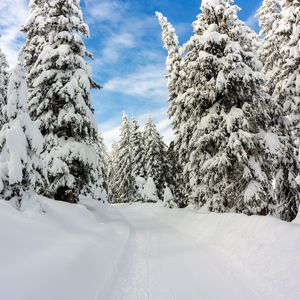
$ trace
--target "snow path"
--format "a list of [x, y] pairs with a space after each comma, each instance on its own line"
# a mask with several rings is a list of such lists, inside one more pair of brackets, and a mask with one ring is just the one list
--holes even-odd
[[138, 206], [118, 206], [117, 208], [127, 221], [130, 228], [128, 243], [123, 255], [122, 262], [118, 267], [116, 277], [108, 288], [106, 294], [101, 296], [99, 300], [197, 300], [218, 300], [222, 299], [239, 300], [256, 300], [263, 299], [246, 285], [232, 269], [229, 264], [224, 262], [213, 250], [206, 245], [198, 244], [190, 237], [165, 223], [157, 217], [146, 212]]

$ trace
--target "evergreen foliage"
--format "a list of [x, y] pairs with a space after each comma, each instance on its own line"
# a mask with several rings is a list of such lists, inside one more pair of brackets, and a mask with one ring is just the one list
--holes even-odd
[[2, 109], [7, 103], [7, 89], [9, 77], [8, 70], [8, 64], [5, 56], [1, 50], [0, 48], [0, 109], [0, 129], [1, 129], [5, 122], [5, 116], [3, 113]]
[[154, 181], [157, 191], [159, 199], [163, 199], [163, 192], [165, 183], [168, 182], [169, 174], [170, 169], [167, 160], [166, 150], [167, 152], [166, 146], [155, 125], [151, 117], [150, 116], [146, 123], [144, 133], [145, 152], [146, 160], [146, 168], [147, 178], [151, 177]]
[[131, 146], [130, 141], [130, 125], [129, 120], [126, 114], [123, 114], [121, 127], [120, 130], [120, 141], [118, 151], [118, 159], [116, 167], [116, 172], [117, 176], [116, 181], [117, 192], [115, 201], [120, 203], [131, 202], [135, 200], [135, 181], [132, 172]]
[[7, 121], [3, 126], [0, 132], [0, 192], [3, 199], [14, 201], [19, 207], [22, 200], [29, 196], [39, 187], [43, 186], [44, 180], [44, 166], [40, 158], [40, 154], [43, 149], [43, 138], [38, 128], [30, 118], [27, 109], [27, 93], [26, 76], [23, 66], [20, 61], [19, 64], [12, 70], [10, 79], [9, 81], [7, 103], [4, 109]]
[[179, 144], [179, 157], [182, 162], [187, 162], [184, 169], [184, 181], [188, 180], [193, 203], [198, 206], [208, 203], [211, 210], [220, 212], [229, 211], [236, 211], [251, 214], [264, 214], [268, 211], [270, 188], [270, 179], [267, 172], [264, 147], [259, 138], [260, 131], [266, 128], [265, 119], [269, 118], [262, 111], [266, 101], [266, 96], [261, 87], [264, 77], [260, 70], [261, 65], [254, 53], [250, 51], [253, 46], [251, 42], [252, 31], [237, 18], [238, 7], [231, 5], [231, 1], [219, 0], [217, 1], [203, 1], [201, 7], [202, 11], [194, 25], [195, 34], [185, 46], [179, 73], [184, 78], [177, 101], [181, 108], [179, 123], [181, 129], [176, 131], [179, 136], [175, 138]]
[[[91, 182], [91, 171], [97, 160], [97, 154], [95, 150], [95, 144], [97, 144], [97, 129], [92, 111], [90, 95], [90, 89], [97, 86], [91, 77], [91, 70], [84, 57], [91, 57], [84, 44], [82, 36], [89, 37], [89, 28], [83, 21], [79, 0], [64, 1], [60, 0], [49, 0], [47, 4], [47, 14], [46, 18], [48, 36], [36, 58], [31, 58], [35, 61], [31, 72], [38, 75], [33, 77], [31, 95], [29, 102], [31, 117], [37, 122], [44, 137], [46, 146], [42, 156], [46, 163], [50, 184], [44, 192], [47, 196], [70, 202], [77, 202], [79, 193]], [[29, 35], [27, 44], [34, 45]], [[41, 22], [43, 27], [45, 17], [41, 16]], [[31, 51], [29, 45], [26, 51]]]

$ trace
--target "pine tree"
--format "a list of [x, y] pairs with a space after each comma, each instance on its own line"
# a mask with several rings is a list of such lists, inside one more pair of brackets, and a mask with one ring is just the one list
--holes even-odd
[[96, 143], [94, 143], [95, 150], [97, 158], [91, 169], [91, 178], [89, 183], [84, 188], [82, 192], [83, 195], [90, 196], [96, 200], [105, 202], [108, 201], [108, 188], [107, 184], [108, 180], [108, 157], [107, 150], [102, 137], [100, 133], [98, 133], [98, 139]]
[[2, 111], [2, 108], [6, 105], [7, 101], [7, 89], [9, 76], [8, 73], [8, 64], [5, 56], [0, 49], [0, 109], [0, 130], [5, 122], [5, 117]]
[[263, 38], [263, 42], [262, 46], [259, 50], [260, 58], [264, 65], [263, 71], [267, 76], [267, 80], [266, 84], [267, 90], [272, 96], [276, 83], [276, 74], [282, 64], [282, 60], [280, 52], [280, 46], [281, 42], [278, 37], [275, 33], [278, 27], [280, 19], [280, 13], [281, 9], [280, 5], [279, 0], [264, 0], [262, 6], [258, 11], [257, 16], [259, 19], [259, 23], [261, 28], [260, 32], [260, 36]]
[[143, 137], [141, 132], [140, 131], [139, 127], [138, 122], [134, 119], [131, 124], [130, 137], [131, 152], [132, 162], [132, 174], [134, 178], [138, 177], [142, 177], [145, 178], [146, 176], [145, 163], [145, 155]]
[[25, 33], [26, 37], [24, 47], [23, 45], [22, 51], [24, 54], [25, 66], [27, 75], [28, 95], [28, 109], [31, 116], [36, 121], [36, 111], [39, 107], [41, 100], [44, 96], [41, 90], [34, 87], [34, 82], [39, 76], [42, 71], [42, 69], [37, 66], [36, 63], [45, 45], [48, 41], [48, 37], [51, 29], [50, 24], [50, 20], [48, 16], [50, 8], [49, 5], [49, 1], [43, 0], [31, 0], [29, 4], [29, 15], [24, 26], [20, 29]]
[[157, 188], [154, 181], [152, 177], [150, 177], [152, 176], [148, 177], [146, 183], [144, 187], [144, 196], [145, 202], [154, 202], [154, 203], [158, 201], [159, 200]]
[[279, 102], [283, 103], [284, 115], [288, 117], [291, 121], [292, 130], [295, 140], [297, 140], [297, 144], [298, 150], [300, 145], [300, 68], [300, 54], [299, 49], [300, 29], [300, 1], [296, 0], [282, 0], [282, 10], [280, 15], [280, 19], [278, 27], [275, 33], [281, 42], [280, 52], [282, 57], [282, 63], [276, 77], [276, 85], [274, 93], [279, 96]]
[[150, 117], [147, 122], [145, 126], [144, 135], [145, 151], [146, 161], [146, 168], [147, 178], [151, 177], [154, 181], [157, 189], [158, 196], [161, 200], [163, 197], [163, 192], [165, 183], [169, 181], [168, 179], [169, 175], [169, 166], [167, 162], [166, 146], [155, 125], [151, 117]]
[[182, 104], [183, 109], [178, 141], [180, 143], [179, 156], [187, 162], [184, 171], [184, 180], [188, 180], [191, 190], [191, 198], [194, 204], [201, 206], [208, 202], [211, 210], [220, 212], [232, 210], [249, 214], [265, 214], [268, 210], [271, 185], [265, 158], [265, 149], [259, 138], [260, 132], [266, 129], [264, 108], [266, 96], [261, 87], [264, 77], [260, 72], [261, 65], [252, 50], [251, 38], [243, 35], [253, 33], [237, 17], [237, 6], [231, 6], [232, 1], [227, 0], [207, 1], [202, 2], [201, 8], [202, 12], [193, 25], [195, 34], [186, 45], [180, 72], [185, 78], [185, 83], [178, 97], [178, 102]]
[[132, 175], [134, 182], [135, 189], [136, 201], [143, 201], [143, 198], [141, 193], [140, 192], [140, 186], [139, 182], [145, 180], [146, 180], [146, 161], [145, 156], [144, 143], [142, 134], [139, 129], [139, 125], [135, 119], [131, 121], [130, 141], [131, 153]]
[[97, 141], [97, 129], [92, 111], [90, 95], [90, 89], [98, 86], [91, 78], [91, 69], [85, 60], [86, 56], [91, 57], [84, 44], [82, 36], [89, 37], [88, 27], [83, 21], [79, 0], [49, 0], [47, 4], [47, 27], [48, 37], [35, 62], [31, 72], [39, 75], [33, 79], [31, 96], [29, 103], [31, 116], [37, 122], [45, 140], [46, 147], [42, 156], [47, 166], [49, 185], [45, 191], [46, 196], [70, 202], [77, 202], [79, 193], [91, 182], [91, 171], [98, 158], [95, 148]]
[[119, 148], [118, 144], [114, 141], [112, 145], [111, 155], [110, 155], [109, 159], [108, 178], [108, 198], [110, 203], [114, 203], [117, 202], [117, 193], [118, 189], [117, 184], [118, 171], [117, 167], [118, 167]]
[[170, 168], [170, 172], [169, 189], [171, 190], [174, 197], [174, 200], [178, 206], [178, 207], [183, 208], [187, 206], [188, 204], [187, 198], [185, 196], [183, 192], [183, 188], [184, 184], [182, 176], [182, 169], [179, 163], [178, 154], [175, 147], [175, 143], [172, 141], [169, 146], [167, 152], [167, 161], [169, 162]]
[[44, 172], [44, 166], [40, 159], [40, 154], [43, 148], [43, 138], [38, 128], [30, 118], [27, 109], [27, 95], [26, 74], [20, 61], [19, 64], [12, 71], [8, 87], [8, 91], [7, 104], [4, 109], [7, 121], [3, 126], [0, 133], [0, 189], [1, 197], [5, 199], [14, 201], [19, 208], [22, 201], [30, 196], [37, 187], [43, 186]]
[[118, 150], [118, 160], [116, 168], [117, 172], [116, 185], [117, 189], [117, 193], [115, 201], [120, 203], [131, 202], [135, 200], [135, 186], [134, 188], [135, 182], [132, 173], [131, 149], [130, 138], [130, 125], [129, 120], [126, 114], [123, 114], [121, 127], [120, 130], [121, 134], [120, 135], [121, 137]]
[[174, 196], [171, 190], [168, 186], [169, 185], [166, 185], [164, 191], [164, 195], [163, 200], [164, 206], [171, 208], [177, 207], [176, 206], [176, 204]]
[[277, 137], [276, 147], [274, 149], [274, 141], [270, 148], [268, 154], [273, 163], [272, 173], [275, 179], [275, 196], [276, 202], [274, 210], [279, 214], [280, 218], [286, 221], [291, 221], [296, 217], [300, 201], [299, 194], [299, 186], [296, 181], [296, 178], [299, 173], [299, 162], [296, 156], [295, 145], [292, 134], [293, 128], [286, 110], [287, 104], [287, 98], [274, 87], [281, 81], [282, 67], [284, 64], [284, 54], [281, 50], [283, 37], [279, 25], [283, 26], [283, 16], [281, 16], [281, 10], [279, 2], [274, 0], [266, 0], [258, 12], [261, 28], [261, 34], [264, 38], [264, 45], [261, 51], [261, 56], [264, 62], [264, 70], [268, 77], [266, 87], [272, 96], [270, 100], [270, 119], [269, 123], [270, 131], [273, 136], [273, 141]]
[[186, 109], [185, 99], [181, 96], [189, 87], [186, 80], [186, 71], [183, 67], [183, 55], [185, 52], [185, 47], [180, 47], [176, 33], [174, 28], [162, 14], [157, 12], [156, 15], [157, 16], [162, 29], [162, 38], [164, 47], [168, 52], [167, 63], [166, 61], [167, 69], [167, 73], [169, 97], [168, 101], [169, 107], [168, 111], [170, 119], [172, 120], [173, 129], [176, 139], [175, 138], [174, 151], [178, 154], [176, 158], [178, 161], [178, 171], [181, 173], [176, 177], [181, 179], [175, 183], [178, 191], [176, 197], [179, 196], [180, 200], [177, 198], [184, 207], [186, 202], [187, 204], [189, 191], [189, 183], [187, 173], [185, 171], [185, 180], [184, 178], [183, 171], [188, 161], [188, 157], [186, 152], [189, 136], [189, 129], [186, 125], [186, 120], [189, 113]]
[[44, 46], [48, 40], [48, 35], [50, 31], [48, 14], [50, 9], [49, 5], [49, 1], [43, 0], [31, 0], [29, 6], [29, 15], [24, 26], [20, 29], [26, 34], [26, 40], [22, 50], [24, 55], [26, 70], [27, 70], [28, 88], [32, 88], [33, 80], [37, 75], [33, 72], [37, 69], [34, 66], [38, 58], [42, 51]]

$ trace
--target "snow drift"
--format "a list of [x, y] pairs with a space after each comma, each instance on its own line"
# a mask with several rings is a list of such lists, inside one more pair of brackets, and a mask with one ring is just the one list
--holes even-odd
[[[40, 205], [29, 205], [21, 212], [12, 207], [8, 202], [0, 200], [0, 238], [1, 242], [0, 253], [0, 299], [25, 300], [107, 300], [102, 295], [108, 295], [110, 290], [117, 288], [115, 279], [120, 270], [129, 238], [134, 236], [124, 213], [123, 205], [113, 207], [85, 198], [77, 206], [44, 198], [39, 198]], [[272, 217], [263, 217], [232, 214], [218, 214], [195, 211], [190, 208], [173, 210], [163, 207], [163, 203], [155, 204], [147, 204], [135, 203], [127, 208], [137, 211], [140, 218], [151, 217], [156, 231], [162, 222], [213, 252], [217, 254], [219, 260], [226, 262], [234, 276], [241, 276], [253, 290], [263, 299], [284, 300], [298, 300], [300, 293], [299, 277], [300, 273], [300, 225], [293, 223], [286, 223]], [[200, 269], [195, 271], [196, 275], [206, 271]], [[212, 288], [217, 288], [218, 282], [212, 282]], [[169, 255], [173, 255], [171, 248]]]

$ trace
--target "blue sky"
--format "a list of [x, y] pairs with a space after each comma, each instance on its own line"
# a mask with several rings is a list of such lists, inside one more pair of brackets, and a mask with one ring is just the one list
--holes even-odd
[[[86, 23], [90, 26], [91, 37], [86, 42], [89, 49], [94, 55], [95, 59], [92, 63], [94, 72], [94, 78], [105, 87], [100, 91], [92, 91], [96, 117], [100, 129], [108, 145], [114, 139], [118, 139], [118, 128], [122, 112], [126, 112], [130, 117], [135, 116], [142, 125], [151, 113], [160, 131], [168, 143], [172, 138], [172, 131], [167, 115], [167, 92], [165, 76], [165, 67], [166, 53], [162, 46], [160, 28], [154, 15], [155, 11], [160, 11], [171, 21], [177, 32], [181, 43], [187, 41], [191, 34], [191, 24], [199, 12], [200, 0], [81, 0]], [[1, 47], [8, 56], [10, 64], [14, 64], [17, 52], [22, 42], [22, 34], [18, 30], [26, 19], [28, 0], [0, 0], [0, 19]], [[257, 23], [254, 17], [256, 9], [261, 5], [261, 0], [235, 0], [242, 9], [239, 15], [251, 27], [257, 29]]]

